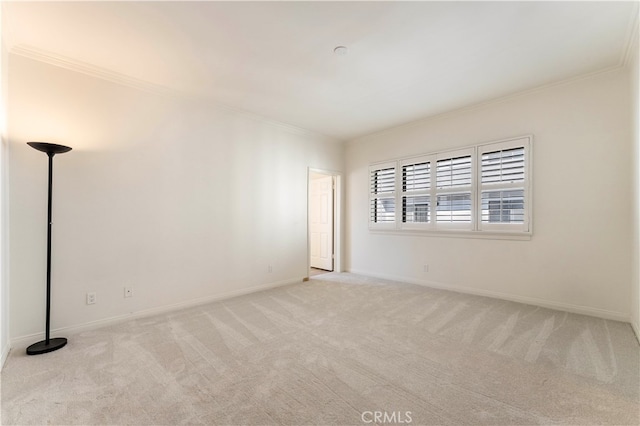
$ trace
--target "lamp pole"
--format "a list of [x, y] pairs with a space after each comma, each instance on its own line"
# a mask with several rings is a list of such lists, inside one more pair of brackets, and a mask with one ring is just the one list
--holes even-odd
[[46, 323], [45, 340], [33, 344], [28, 347], [26, 351], [28, 355], [36, 355], [51, 352], [59, 349], [67, 344], [67, 338], [50, 338], [50, 319], [51, 297], [51, 251], [52, 229], [52, 197], [53, 175], [53, 157], [57, 154], [65, 153], [73, 148], [61, 145], [42, 142], [28, 142], [28, 145], [35, 149], [46, 153], [48, 157], [48, 216], [47, 239], [47, 261], [46, 284]]

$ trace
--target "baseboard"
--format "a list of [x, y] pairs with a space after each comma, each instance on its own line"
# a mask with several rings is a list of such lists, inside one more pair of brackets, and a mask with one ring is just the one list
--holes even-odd
[[360, 275], [389, 280], [403, 282], [462, 293], [499, 299], [537, 306], [579, 314], [597, 317], [612, 320], [626, 322], [632, 322], [628, 314], [596, 308], [553, 301], [531, 297], [522, 296], [462, 286], [453, 285], [401, 276], [351, 269], [349, 272]]
[[632, 322], [631, 321], [631, 326], [634, 332], [639, 344], [640, 344], [640, 326], [638, 323]]
[[7, 359], [12, 346], [8, 343], [7, 343], [0, 354], [0, 370], [1, 372]]
[[[302, 278], [296, 278], [240, 289], [178, 303], [125, 314], [98, 320], [76, 325], [52, 329], [50, 334], [55, 335], [63, 334], [66, 336], [76, 334], [85, 331], [97, 329], [125, 321], [153, 316], [227, 299], [258, 292], [278, 287], [302, 282]], [[11, 339], [11, 348], [16, 349], [24, 349], [31, 344], [44, 339], [44, 332], [32, 334], [18, 337]]]

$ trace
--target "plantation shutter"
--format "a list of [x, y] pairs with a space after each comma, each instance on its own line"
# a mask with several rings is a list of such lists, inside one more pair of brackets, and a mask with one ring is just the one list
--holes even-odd
[[430, 158], [422, 157], [424, 158], [406, 160], [402, 162], [402, 226], [405, 227], [409, 224], [414, 224], [414, 226], [423, 226], [432, 222], [431, 215], [431, 198], [432, 162]]
[[437, 188], [442, 189], [447, 188], [466, 187], [471, 185], [472, 167], [471, 155], [461, 157], [444, 159], [437, 161]]
[[511, 141], [485, 145], [479, 148], [480, 178], [479, 215], [481, 229], [514, 229], [528, 231], [528, 172], [527, 168], [529, 139], [523, 138]]
[[523, 182], [525, 169], [525, 150], [523, 146], [516, 148], [508, 149], [492, 152], [483, 153], [481, 159], [481, 181], [483, 184], [487, 183], [510, 182]]
[[370, 226], [375, 227], [378, 225], [395, 225], [396, 215], [395, 197], [396, 187], [396, 168], [395, 163], [389, 163], [382, 165], [370, 167], [370, 195], [369, 218]]
[[425, 235], [442, 233], [460, 233], [490, 234], [531, 234], [531, 176], [530, 163], [532, 136], [521, 136], [496, 142], [486, 143], [449, 151], [433, 153], [369, 165], [369, 192], [368, 221], [370, 229], [393, 230], [404, 232], [419, 231]]
[[465, 150], [453, 153], [440, 155], [436, 164], [436, 185], [437, 189], [436, 210], [436, 222], [441, 226], [471, 229], [472, 219], [472, 204], [473, 163], [472, 158], [473, 150]]

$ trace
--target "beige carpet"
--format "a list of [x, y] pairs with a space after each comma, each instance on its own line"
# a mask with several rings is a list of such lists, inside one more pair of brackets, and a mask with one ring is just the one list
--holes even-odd
[[629, 325], [520, 304], [343, 274], [330, 273], [317, 276], [306, 282], [150, 318], [142, 319], [72, 336], [66, 348], [50, 354], [28, 357], [22, 350], [11, 353], [2, 374], [2, 424], [10, 424], [261, 424], [369, 424], [376, 412], [386, 412], [387, 420], [415, 424], [639, 424], [640, 350]]

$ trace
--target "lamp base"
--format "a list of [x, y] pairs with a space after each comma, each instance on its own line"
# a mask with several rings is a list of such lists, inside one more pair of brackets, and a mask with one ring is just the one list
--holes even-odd
[[25, 352], [29, 355], [36, 355], [51, 352], [57, 350], [61, 348], [67, 344], [67, 338], [52, 338], [54, 339], [49, 339], [49, 343], [45, 340], [36, 343], [29, 346]]

